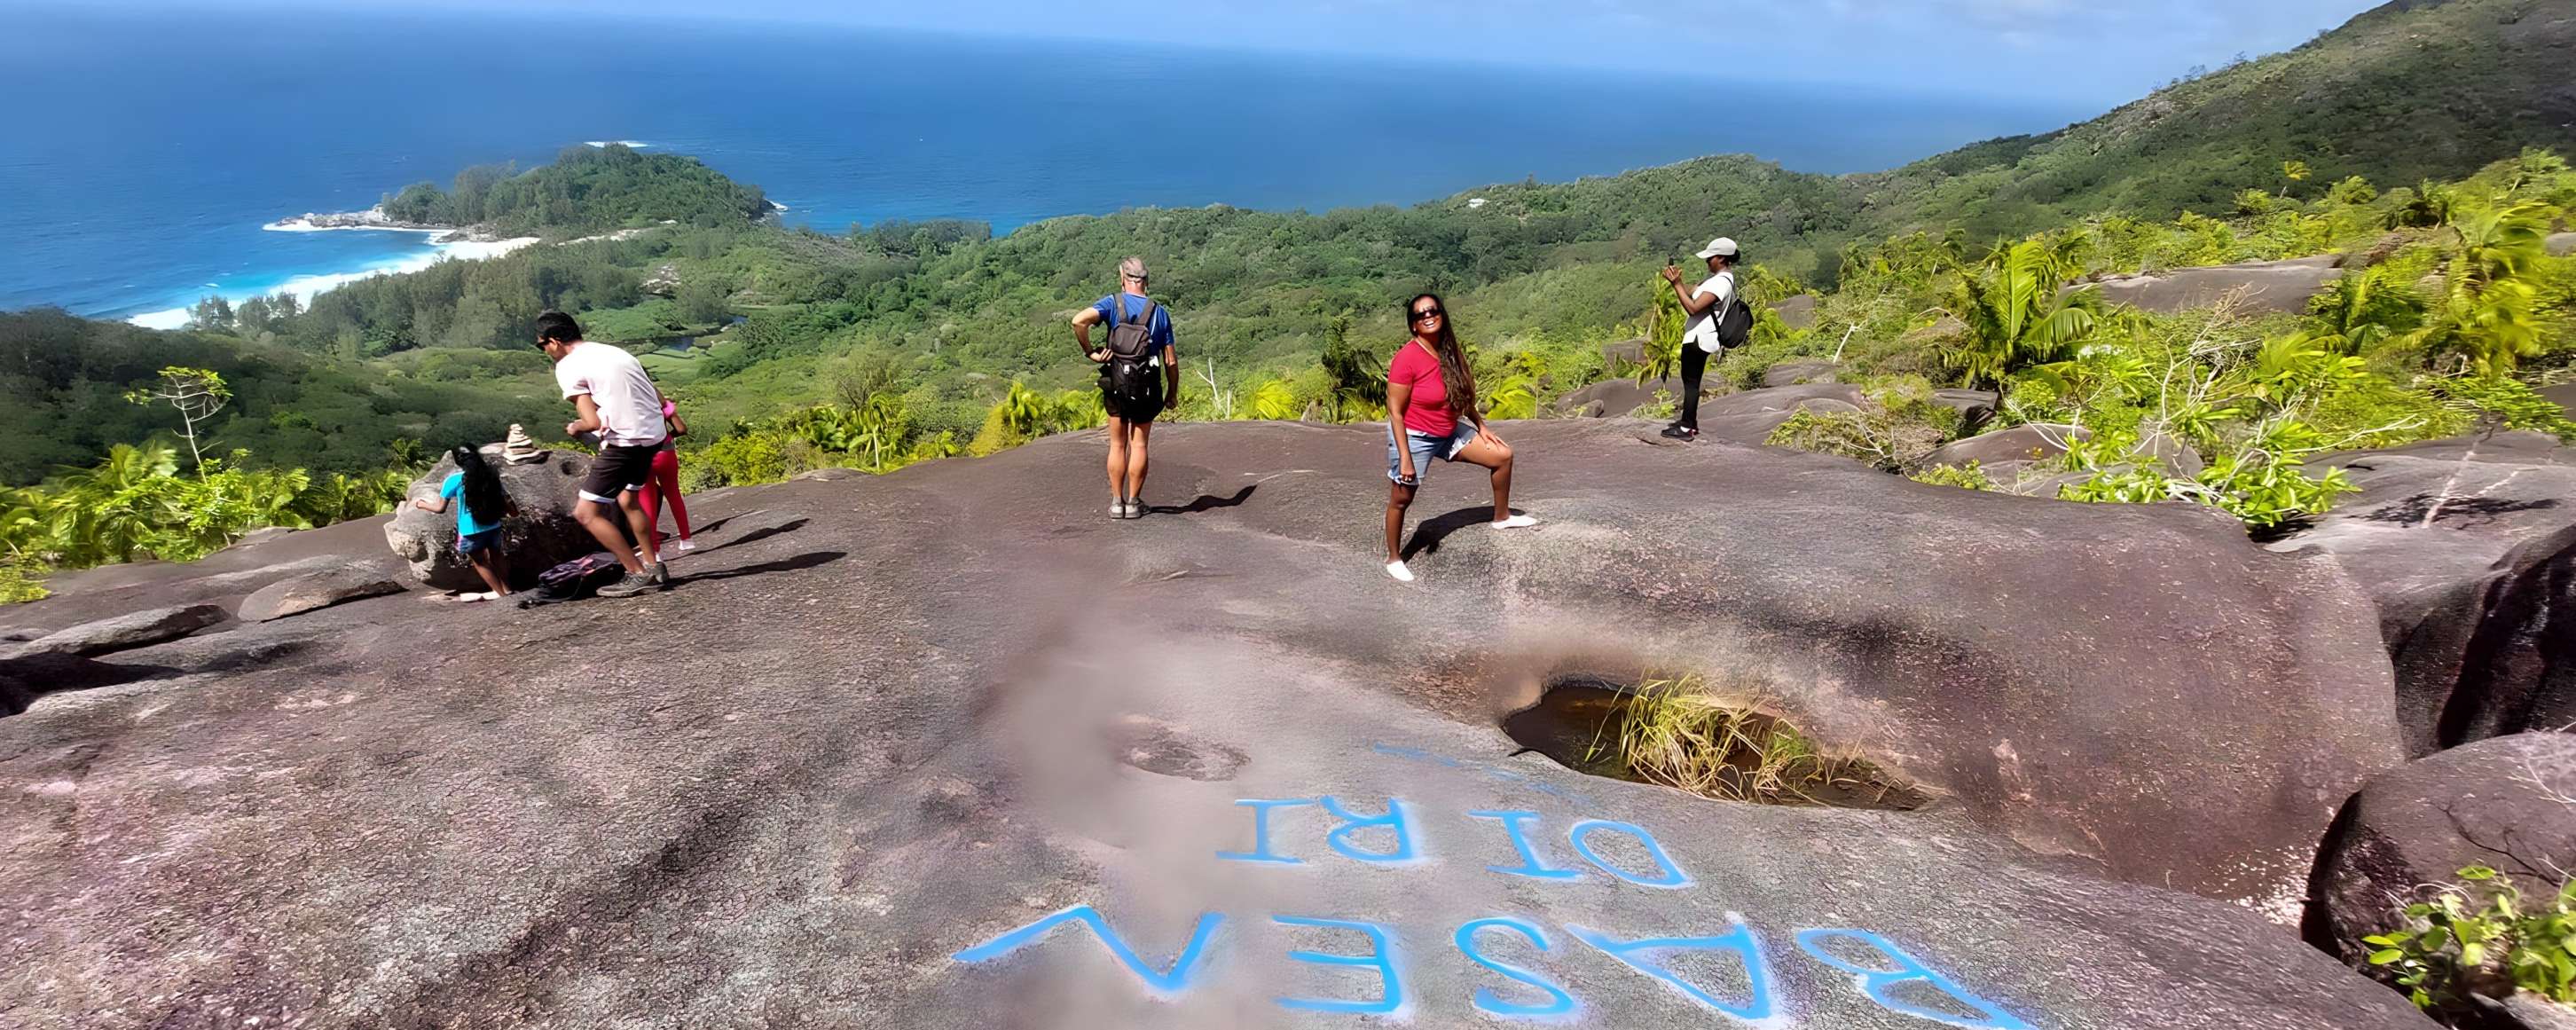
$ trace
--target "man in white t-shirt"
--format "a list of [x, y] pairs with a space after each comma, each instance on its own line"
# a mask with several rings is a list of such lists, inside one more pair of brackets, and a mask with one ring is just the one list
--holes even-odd
[[1679, 417], [1661, 435], [1680, 440], [1694, 439], [1698, 434], [1696, 414], [1705, 369], [1711, 356], [1722, 350], [1718, 325], [1736, 294], [1735, 268], [1740, 260], [1740, 249], [1733, 239], [1720, 237], [1694, 255], [1705, 261], [1711, 275], [1695, 289], [1683, 285], [1683, 270], [1675, 265], [1662, 270], [1663, 278], [1672, 286], [1686, 311], [1688, 320], [1682, 343], [1681, 364], [1683, 387]]
[[[619, 347], [584, 341], [578, 323], [566, 314], [549, 311], [537, 319], [538, 345], [553, 362], [557, 382], [565, 398], [575, 404], [579, 417], [565, 425], [566, 435], [579, 439], [596, 433], [598, 453], [582, 486], [574, 516], [627, 571], [624, 578], [597, 591], [603, 597], [630, 596], [669, 582], [636, 492], [650, 480], [653, 455], [668, 436], [662, 413], [662, 397], [637, 359]], [[631, 529], [635, 543], [630, 547], [626, 533]], [[624, 516], [622, 527], [611, 511]]]

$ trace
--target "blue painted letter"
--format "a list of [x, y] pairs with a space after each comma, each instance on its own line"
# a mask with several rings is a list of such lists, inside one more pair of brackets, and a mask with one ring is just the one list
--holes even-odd
[[[1854, 929], [1814, 929], [1798, 931], [1795, 937], [1802, 951], [1834, 968], [1855, 975], [1863, 992], [1873, 1001], [1892, 1011], [1970, 1030], [2029, 1030], [2029, 1025], [2002, 1010], [1999, 1006], [1973, 995], [1876, 934]], [[1967, 1008], [1976, 1010], [1983, 1018], [1966, 1017], [1901, 1001], [1891, 996], [1889, 989], [1905, 982], [1922, 982]], [[1842, 959], [1826, 951], [1822, 943], [1837, 939], [1863, 942], [1899, 965], [1895, 970], [1869, 969]]]
[[1066, 922], [1079, 922], [1089, 927], [1118, 960], [1145, 983], [1149, 993], [1159, 998], [1168, 998], [1187, 991], [1199, 965], [1225, 916], [1212, 911], [1201, 916], [1193, 935], [1168, 972], [1157, 972], [1109, 927], [1105, 920], [1091, 906], [1083, 905], [1062, 910], [978, 946], [955, 953], [952, 958], [960, 962], [979, 963], [1001, 958], [1037, 940], [1055, 927]]
[[[1600, 869], [1628, 882], [1645, 886], [1673, 889], [1688, 887], [1692, 882], [1668, 856], [1654, 837], [1644, 829], [1629, 823], [1601, 820], [1587, 820], [1576, 824], [1569, 831], [1569, 841], [1584, 858]], [[1662, 869], [1664, 875], [1655, 879], [1644, 879], [1634, 876], [1599, 857], [1589, 846], [1586, 839], [1591, 832], [1613, 830], [1629, 834], [1642, 843], [1650, 856]]]
[[1366, 934], [1372, 942], [1372, 952], [1366, 956], [1339, 956], [1303, 951], [1290, 951], [1287, 956], [1293, 960], [1323, 965], [1372, 967], [1378, 971], [1382, 984], [1382, 998], [1374, 1002], [1279, 998], [1276, 1002], [1286, 1009], [1351, 1014], [1389, 1014], [1398, 1012], [1404, 1005], [1403, 988], [1395, 966], [1394, 946], [1386, 929], [1372, 923], [1284, 916], [1274, 916], [1272, 921], [1281, 925], [1353, 930]]
[[1469, 817], [1495, 819], [1501, 821], [1522, 861], [1520, 867], [1488, 866], [1489, 871], [1510, 875], [1547, 880], [1578, 880], [1582, 875], [1576, 871], [1548, 867], [1538, 855], [1522, 830], [1521, 824], [1539, 818], [1538, 813], [1518, 810], [1497, 811], [1473, 811], [1466, 813]]
[[[1345, 824], [1328, 832], [1327, 842], [1332, 849], [1345, 857], [1364, 862], [1379, 864], [1395, 864], [1409, 862], [1418, 857], [1408, 825], [1404, 803], [1399, 800], [1389, 800], [1387, 814], [1379, 817], [1362, 817], [1344, 809], [1334, 796], [1320, 797], [1320, 804], [1333, 816]], [[1385, 853], [1372, 853], [1354, 846], [1348, 839], [1354, 832], [1373, 827], [1384, 827], [1393, 831], [1395, 842], [1393, 850]]]
[[1551, 947], [1544, 935], [1536, 926], [1521, 920], [1506, 918], [1485, 918], [1460, 925], [1454, 936], [1456, 946], [1470, 960], [1511, 980], [1546, 991], [1555, 999], [1548, 1004], [1526, 1005], [1504, 1001], [1493, 989], [1479, 987], [1473, 994], [1474, 1006], [1482, 1011], [1506, 1017], [1532, 1019], [1571, 1018], [1578, 1009], [1575, 999], [1564, 989], [1526, 970], [1489, 959], [1478, 950], [1474, 937], [1481, 929], [1498, 928], [1518, 933], [1544, 954]]
[[[1566, 929], [1579, 939], [1618, 960], [1678, 990], [1699, 1003], [1747, 1022], [1769, 1019], [1774, 1013], [1767, 964], [1758, 940], [1749, 927], [1739, 922], [1732, 933], [1715, 937], [1649, 938], [1620, 943], [1597, 931], [1570, 925]], [[1738, 953], [1746, 971], [1750, 998], [1744, 1005], [1729, 1005], [1682, 978], [1643, 954], [1663, 950], [1728, 950]]]
[[1239, 800], [1234, 803], [1239, 807], [1252, 807], [1255, 811], [1255, 842], [1253, 852], [1245, 853], [1219, 851], [1216, 856], [1222, 860], [1291, 865], [1305, 864], [1302, 859], [1279, 855], [1270, 851], [1269, 836], [1269, 817], [1273, 809], [1304, 806], [1315, 803], [1307, 799], [1286, 799], [1282, 800]]

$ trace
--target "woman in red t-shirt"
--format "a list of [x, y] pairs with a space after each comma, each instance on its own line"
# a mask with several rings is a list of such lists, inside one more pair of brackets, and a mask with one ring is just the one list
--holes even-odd
[[1533, 516], [1512, 514], [1508, 503], [1513, 461], [1513, 451], [1484, 424], [1477, 409], [1474, 384], [1464, 355], [1439, 296], [1424, 292], [1406, 305], [1412, 335], [1391, 360], [1387, 378], [1390, 439], [1388, 473], [1392, 486], [1384, 520], [1389, 574], [1400, 581], [1411, 582], [1415, 577], [1402, 559], [1401, 540], [1405, 514], [1433, 457], [1488, 467], [1494, 495], [1494, 528], [1518, 528], [1537, 524]]

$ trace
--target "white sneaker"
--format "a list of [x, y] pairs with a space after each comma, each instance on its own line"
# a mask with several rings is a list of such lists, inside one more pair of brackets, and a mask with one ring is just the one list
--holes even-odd
[[684, 538], [677, 542], [677, 550], [681, 552], [689, 552], [697, 549], [697, 545], [691, 540]]
[[1521, 528], [1537, 525], [1538, 520], [1531, 516], [1524, 514], [1515, 514], [1506, 519], [1493, 522], [1489, 524], [1498, 529]]
[[1415, 581], [1415, 576], [1403, 561], [1399, 560], [1387, 563], [1385, 567], [1388, 574], [1395, 579], [1401, 582], [1411, 583]]

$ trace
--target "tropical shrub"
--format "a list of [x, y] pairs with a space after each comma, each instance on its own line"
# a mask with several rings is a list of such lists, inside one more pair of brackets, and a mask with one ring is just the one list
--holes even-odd
[[2460, 882], [2428, 887], [2430, 896], [2405, 906], [2400, 924], [2389, 932], [2363, 938], [2374, 950], [2366, 961], [2386, 971], [2420, 1008], [2466, 1014], [2470, 995], [2501, 996], [2520, 989], [2561, 1004], [2576, 1002], [2576, 880], [2541, 898], [2527, 898], [2509, 878], [2488, 867], [2474, 866], [2457, 871]]
[[12, 556], [0, 558], [0, 604], [14, 604], [39, 600], [50, 595], [39, 579], [40, 571], [32, 568], [25, 560]]
[[181, 476], [176, 449], [158, 441], [141, 446], [117, 445], [98, 466], [67, 472], [40, 486], [0, 491], [0, 546], [20, 583], [47, 568], [83, 568], [150, 557], [180, 561], [194, 560], [233, 543], [253, 530], [272, 527], [308, 528], [380, 514], [400, 503], [411, 473], [397, 468], [357, 476], [335, 473], [319, 477], [304, 470], [248, 467], [244, 451], [202, 461], [191, 475]]
[[[1949, 435], [1944, 425], [1956, 426], [1955, 413], [1941, 408], [1874, 401], [1857, 411], [1831, 411], [1797, 410], [1765, 439], [1768, 444], [1852, 458], [1886, 471], [1898, 471], [1913, 465], [1939, 447]], [[1946, 421], [1933, 413], [1950, 416]]]
[[1942, 360], [1970, 386], [1996, 387], [2021, 368], [2065, 360], [2098, 326], [2090, 291], [2062, 292], [2068, 265], [2042, 241], [2030, 240], [1998, 250], [1979, 267], [1957, 276], [1951, 286], [1945, 311], [1965, 326], [1943, 349]]
[[1972, 461], [1963, 466], [1938, 465], [1922, 468], [1907, 474], [1909, 479], [1931, 485], [1955, 487], [1972, 490], [1989, 491], [1998, 489], [1997, 485], [1984, 471], [1978, 462]]

